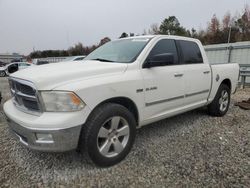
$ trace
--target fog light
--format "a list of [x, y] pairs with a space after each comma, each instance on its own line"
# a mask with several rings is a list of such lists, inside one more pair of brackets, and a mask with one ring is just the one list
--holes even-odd
[[36, 142], [39, 143], [54, 143], [53, 137], [52, 134], [40, 133], [36, 133]]

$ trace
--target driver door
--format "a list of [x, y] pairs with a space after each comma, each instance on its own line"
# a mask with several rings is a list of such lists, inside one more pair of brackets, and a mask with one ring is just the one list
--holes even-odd
[[179, 66], [179, 58], [175, 40], [169, 39], [163, 39], [158, 41], [153, 48], [149, 54], [147, 61], [156, 55], [165, 54], [163, 53], [173, 54], [174, 58], [174, 62], [170, 65], [161, 66], [157, 66], [149, 68], [143, 68], [142, 73], [144, 82], [145, 100], [145, 110], [144, 114], [145, 120], [153, 120], [160, 119], [170, 113], [183, 106], [185, 92], [184, 83], [184, 78], [185, 80], [183, 66]]

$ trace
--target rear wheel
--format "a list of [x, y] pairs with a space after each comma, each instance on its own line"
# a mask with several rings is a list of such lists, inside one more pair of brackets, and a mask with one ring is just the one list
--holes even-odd
[[228, 86], [224, 84], [221, 84], [214, 99], [212, 103], [208, 105], [208, 111], [210, 115], [215, 116], [223, 116], [227, 113], [230, 103], [230, 90]]
[[81, 135], [79, 149], [89, 157], [96, 165], [105, 167], [107, 166], [111, 166], [118, 163], [123, 159], [124, 159], [131, 149], [135, 138], [136, 122], [134, 116], [124, 107], [120, 105], [116, 104], [108, 103], [110, 104], [105, 104], [96, 109], [90, 117], [86, 124], [84, 126]]

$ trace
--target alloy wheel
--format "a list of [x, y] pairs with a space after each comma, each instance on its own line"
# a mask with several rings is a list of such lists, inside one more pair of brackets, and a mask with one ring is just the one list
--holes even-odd
[[103, 123], [99, 131], [97, 138], [97, 146], [99, 151], [103, 156], [108, 157], [114, 157], [120, 154], [124, 149], [127, 146], [130, 134], [130, 129], [128, 123], [123, 117], [117, 116], [113, 116]]
[[223, 112], [227, 109], [229, 101], [229, 96], [227, 91], [226, 90], [222, 90], [220, 99], [219, 100], [220, 110]]

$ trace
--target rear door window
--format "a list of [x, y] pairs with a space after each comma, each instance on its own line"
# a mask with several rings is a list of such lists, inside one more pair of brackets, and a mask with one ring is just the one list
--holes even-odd
[[192, 64], [203, 63], [203, 60], [200, 49], [197, 43], [190, 41], [179, 40], [178, 42], [182, 52], [182, 64]]

